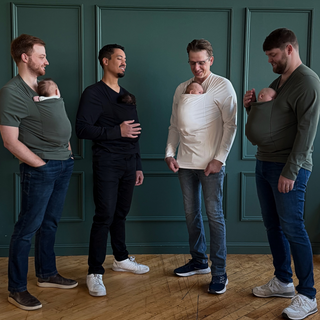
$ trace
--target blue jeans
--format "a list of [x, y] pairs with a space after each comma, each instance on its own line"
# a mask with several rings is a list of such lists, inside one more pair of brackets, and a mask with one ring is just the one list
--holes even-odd
[[36, 276], [42, 278], [46, 278], [57, 274], [54, 247], [56, 230], [63, 210], [63, 206], [74, 164], [74, 160], [70, 158], [63, 161], [55, 160], [50, 160], [43, 166], [36, 168], [30, 166], [24, 163], [20, 164], [21, 192], [22, 196], [21, 203], [21, 210], [18, 220], [15, 225], [11, 240], [9, 252], [9, 262], [8, 269], [9, 283], [8, 290], [11, 292], [21, 292], [27, 290], [28, 256], [30, 251], [32, 238], [35, 234], [35, 264]]
[[211, 174], [205, 177], [204, 170], [186, 169], [179, 169], [178, 174], [182, 191], [186, 220], [189, 236], [190, 253], [193, 259], [201, 263], [207, 263], [208, 259], [206, 252], [206, 243], [205, 234], [201, 211], [201, 186], [203, 194], [207, 217], [208, 217], [210, 234], [210, 260], [212, 261], [211, 272], [213, 276], [217, 276], [225, 274], [226, 264], [226, 238], [225, 223], [222, 206], [223, 192], [223, 184], [225, 173], [225, 167], [223, 166], [219, 173]]
[[296, 289], [299, 293], [311, 298], [315, 298], [316, 292], [314, 287], [313, 268], [313, 256], [310, 241], [307, 233], [305, 229], [303, 216], [306, 186], [311, 173], [310, 171], [301, 168], [294, 184], [293, 190], [288, 193], [280, 193], [278, 190], [278, 181], [283, 168], [285, 164], [281, 163], [261, 161], [257, 160], [256, 165], [256, 179], [257, 191], [260, 203], [263, 220], [267, 231], [268, 239], [273, 257], [273, 262], [275, 270], [275, 276], [280, 280], [287, 283], [292, 282], [292, 274], [290, 248], [293, 259], [296, 273], [299, 283]]

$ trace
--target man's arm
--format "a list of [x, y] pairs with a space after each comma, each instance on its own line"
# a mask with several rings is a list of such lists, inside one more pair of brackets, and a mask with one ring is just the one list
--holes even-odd
[[236, 94], [230, 81], [227, 81], [225, 85], [225, 95], [226, 97], [220, 107], [221, 115], [223, 123], [223, 134], [221, 140], [220, 145], [214, 157], [208, 164], [204, 171], [205, 175], [207, 176], [211, 173], [216, 173], [220, 171], [222, 166], [225, 162], [232, 146], [235, 137], [237, 126], [237, 101]]
[[170, 120], [170, 125], [168, 130], [168, 134], [167, 143], [165, 154], [165, 160], [168, 166], [171, 171], [176, 172], [179, 170], [179, 166], [175, 158], [176, 150], [180, 140], [180, 135], [176, 124], [177, 118], [177, 114], [176, 116], [178, 103], [181, 95], [184, 91], [185, 90], [185, 86], [186, 85], [180, 84], [176, 90], [174, 95], [172, 108], [172, 112]]
[[302, 165], [306, 160], [313, 148], [313, 144], [316, 134], [318, 125], [320, 110], [320, 103], [319, 99], [320, 93], [320, 83], [312, 77], [308, 76], [303, 80], [303, 88], [300, 88], [298, 96], [294, 96], [295, 103], [293, 112], [295, 112], [297, 119], [297, 132], [292, 149], [285, 165], [279, 178], [278, 187], [279, 192], [286, 193], [292, 190], [297, 176]]
[[0, 125], [0, 130], [4, 145], [11, 153], [21, 161], [33, 167], [39, 167], [46, 164], [43, 160], [31, 151], [28, 147], [18, 140], [19, 134], [19, 128], [15, 127]]

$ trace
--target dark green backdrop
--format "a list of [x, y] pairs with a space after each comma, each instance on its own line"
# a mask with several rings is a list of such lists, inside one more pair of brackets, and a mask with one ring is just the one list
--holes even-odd
[[[17, 72], [10, 58], [10, 41], [23, 32], [38, 36], [46, 42], [49, 64], [46, 76], [53, 78], [59, 84], [70, 119], [74, 125], [79, 98], [83, 89], [101, 78], [101, 71], [96, 59], [98, 50], [106, 43], [118, 43], [125, 46], [127, 57], [127, 74], [119, 83], [137, 96], [139, 116], [142, 124], [141, 148], [145, 178], [144, 184], [135, 190], [132, 208], [127, 220], [127, 242], [130, 253], [188, 253], [187, 231], [185, 224], [180, 188], [176, 174], [169, 172], [163, 160], [174, 90], [178, 84], [192, 77], [187, 61], [186, 45], [195, 38], [206, 38], [213, 44], [215, 59], [211, 71], [231, 79], [238, 96], [238, 130], [235, 142], [227, 162], [224, 205], [227, 228], [228, 253], [264, 253], [269, 252], [256, 194], [254, 177], [255, 149], [244, 137], [244, 126], [246, 119], [242, 104], [242, 97], [247, 88], [254, 87], [258, 90], [268, 85], [275, 77], [262, 49], [263, 40], [273, 30], [280, 27], [288, 27], [298, 35], [302, 60], [320, 75], [320, 62], [316, 55], [320, 48], [320, 2], [313, 0], [296, 1], [271, 0], [267, 2], [254, 0], [200, 0], [196, 1], [164, 0], [114, 0], [110, 1], [90, 0], [41, 1], [37, 0], [14, 2], [0, 0], [0, 87], [4, 85]], [[76, 163], [56, 241], [56, 252], [60, 255], [87, 254], [89, 234], [94, 209], [92, 191], [91, 142], [80, 141], [73, 135], [72, 142]], [[6, 256], [14, 223], [19, 212], [20, 195], [18, 161], [0, 144], [0, 256]], [[320, 217], [319, 212], [320, 202], [318, 182], [320, 175], [320, 146], [318, 137], [315, 144], [314, 160], [315, 166], [309, 183], [306, 201], [305, 219], [315, 253], [320, 253]], [[208, 220], [204, 217], [206, 228]]]

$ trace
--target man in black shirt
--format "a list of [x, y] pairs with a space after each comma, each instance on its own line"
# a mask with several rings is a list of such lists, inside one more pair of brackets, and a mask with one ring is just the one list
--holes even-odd
[[125, 242], [125, 220], [130, 208], [134, 186], [142, 185], [144, 177], [142, 171], [138, 139], [142, 130], [138, 121], [136, 106], [118, 102], [119, 96], [130, 93], [118, 85], [118, 79], [124, 76], [126, 67], [126, 58], [123, 46], [115, 44], [103, 46], [99, 53], [99, 60], [104, 72], [102, 80], [86, 88], [81, 97], [76, 122], [76, 133], [79, 138], [93, 140], [93, 173], [95, 212], [91, 232], [89, 250], [87, 284], [91, 296], [103, 296], [107, 294], [102, 278], [104, 271], [103, 264], [105, 259], [108, 233], [110, 232], [113, 254], [115, 258], [112, 267], [113, 271], [126, 271], [141, 274], [148, 272], [150, 267], [136, 263], [134, 257], [129, 257]]

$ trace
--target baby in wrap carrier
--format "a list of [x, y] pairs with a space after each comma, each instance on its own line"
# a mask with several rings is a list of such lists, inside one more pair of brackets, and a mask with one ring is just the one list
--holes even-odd
[[33, 99], [35, 101], [42, 101], [50, 99], [59, 99], [61, 96], [59, 89], [57, 85], [52, 79], [48, 78], [46, 79], [44, 79], [38, 82], [38, 90], [39, 96], [34, 96]]
[[269, 88], [264, 88], [259, 92], [258, 97], [258, 102], [263, 102], [270, 101], [275, 99], [277, 94], [275, 90], [271, 88], [267, 87]]
[[188, 85], [186, 89], [185, 94], [203, 94], [203, 89], [202, 85], [195, 81], [192, 82]]
[[[67, 127], [67, 123], [65, 122], [64, 118], [66, 114], [65, 105], [60, 93], [59, 89], [56, 83], [52, 79], [48, 78], [42, 80], [38, 82], [38, 92], [39, 96], [34, 96], [33, 99], [37, 106], [38, 110], [41, 115], [41, 120], [45, 129], [48, 134], [52, 134], [58, 139], [60, 134], [61, 136]], [[60, 124], [60, 130], [53, 131], [51, 124], [54, 118], [55, 122]]]
[[257, 102], [253, 102], [251, 105], [251, 109], [249, 114], [245, 128], [245, 133], [249, 141], [254, 145], [258, 144], [263, 145], [263, 141], [267, 145], [270, 139], [270, 130], [274, 131], [274, 125], [267, 119], [271, 119], [271, 115], [273, 107], [273, 100], [276, 98], [277, 94], [275, 90], [271, 88], [263, 88], [259, 93], [257, 97]]

